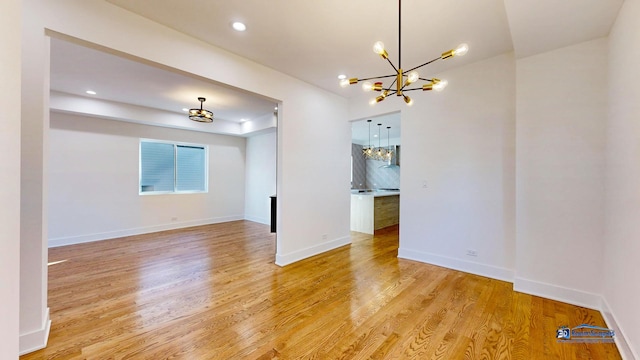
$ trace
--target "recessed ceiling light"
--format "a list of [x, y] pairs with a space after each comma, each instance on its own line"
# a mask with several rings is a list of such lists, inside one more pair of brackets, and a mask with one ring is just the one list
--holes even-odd
[[244, 23], [240, 22], [233, 22], [232, 25], [233, 29], [237, 31], [241, 32], [246, 30], [246, 26]]
[[87, 90], [86, 93], [92, 95], [96, 95], [97, 93], [95, 91], [91, 90]]
[[182, 111], [187, 112], [190, 110], [187, 108], [182, 108]]
[[245, 118], [241, 119], [240, 118], [240, 123], [243, 123], [247, 121], [247, 119], [243, 119]]
[[274, 106], [274, 110], [277, 111], [278, 109], [277, 105], [275, 108]]
[[340, 74], [339, 76], [338, 74], [338, 79], [341, 80], [346, 79], [346, 75], [342, 74]]

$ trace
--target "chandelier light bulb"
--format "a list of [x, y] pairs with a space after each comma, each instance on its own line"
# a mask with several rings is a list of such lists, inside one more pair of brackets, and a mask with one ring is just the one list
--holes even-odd
[[467, 44], [465, 43], [463, 43], [459, 45], [454, 51], [455, 56], [462, 56], [466, 54], [468, 52], [469, 48]]
[[362, 89], [366, 92], [368, 92], [372, 90], [373, 88], [373, 84], [370, 82], [367, 81], [362, 84]]
[[378, 41], [374, 43], [373, 47], [373, 51], [377, 54], [382, 55], [385, 51], [384, 43], [380, 41]]
[[341, 80], [340, 81], [340, 86], [344, 88], [348, 87], [350, 84], [349, 79], [343, 79]]
[[446, 80], [442, 80], [433, 85], [433, 90], [440, 91], [444, 90], [448, 84], [448, 81]]
[[409, 84], [414, 83], [419, 80], [419, 73], [415, 70], [408, 73], [407, 83]]
[[373, 106], [374, 105], [378, 103], [377, 99], [376, 98], [372, 98], [369, 102], [369, 105]]
[[405, 102], [408, 106], [412, 106], [413, 105], [413, 101], [409, 96], [403, 95], [404, 96], [404, 100]]

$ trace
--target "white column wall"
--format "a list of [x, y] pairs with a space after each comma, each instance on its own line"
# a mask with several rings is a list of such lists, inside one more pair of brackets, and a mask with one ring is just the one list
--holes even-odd
[[[510, 281], [513, 277], [515, 245], [515, 181], [515, 143], [515, 62], [512, 54], [505, 54], [491, 59], [462, 67], [440, 74], [429, 74], [427, 66], [423, 71], [425, 75], [449, 80], [449, 86], [442, 92], [417, 92], [410, 94], [415, 102], [410, 108], [400, 99], [392, 97], [372, 107], [366, 97], [351, 100], [350, 119], [359, 119], [400, 110], [401, 114], [402, 143], [400, 215], [400, 243], [399, 256]], [[477, 250], [478, 257], [467, 256], [467, 250]]]
[[640, 359], [640, 287], [637, 276], [640, 272], [638, 265], [640, 254], [640, 222], [638, 218], [640, 211], [640, 87], [640, 68], [637, 61], [640, 57], [640, 2], [626, 0], [623, 5], [609, 39], [609, 65], [608, 69], [609, 89], [609, 114], [607, 127], [606, 170], [606, 211], [605, 234], [603, 242], [604, 258], [604, 312], [610, 323], [615, 323], [618, 334], [623, 334], [628, 344], [618, 341], [618, 347], [628, 359]]
[[277, 133], [274, 131], [270, 133], [254, 136], [247, 138], [246, 148], [245, 213], [245, 219], [265, 224], [270, 224], [270, 200], [269, 196], [276, 194], [276, 167]]
[[[22, 269], [21, 288], [26, 296], [22, 296], [21, 334], [42, 327], [46, 318], [46, 191], [46, 142], [48, 123], [48, 77], [47, 30], [73, 37], [153, 62], [211, 79], [280, 101], [278, 131], [278, 229], [276, 263], [285, 265], [350, 242], [349, 223], [349, 173], [350, 129], [347, 119], [347, 100], [278, 72], [207, 44], [102, 1], [66, 0], [57, 1], [23, 0], [24, 10], [30, 18], [24, 24], [23, 47], [29, 50], [21, 60], [25, 74], [23, 81], [23, 104], [30, 103], [23, 126], [23, 148], [30, 152], [22, 156], [23, 176], [23, 199], [22, 226], [30, 231], [22, 235]], [[310, 148], [323, 148], [323, 152], [308, 152]], [[325, 147], [328, 138], [335, 146]]]
[[603, 38], [517, 60], [517, 108], [516, 163], [517, 209], [516, 278], [513, 289], [592, 308], [599, 308], [602, 286], [602, 241], [604, 220], [604, 163], [605, 127], [607, 103], [606, 88], [607, 41]]
[[4, 359], [17, 359], [19, 352], [19, 312], [20, 228], [20, 107], [15, 105], [20, 103], [21, 91], [21, 40], [20, 36], [21, 20], [21, 0], [9, 0], [3, 2], [0, 14], [0, 70], [0, 108], [9, 110], [3, 112], [0, 118], [0, 305], [0, 350]]
[[22, 83], [21, 162], [21, 197], [20, 220], [21, 229], [20, 276], [20, 354], [40, 349], [46, 345], [50, 324], [47, 302], [47, 279], [48, 275], [47, 262], [48, 257], [47, 250], [47, 174], [44, 170], [47, 166], [47, 153], [48, 143], [47, 130], [49, 126], [49, 106], [48, 102], [49, 84], [49, 38], [44, 35], [44, 29], [35, 27], [33, 21], [46, 13], [45, 6], [31, 6], [27, 1], [23, 1], [22, 42]]
[[[49, 146], [49, 246], [58, 246], [193, 226], [244, 219], [245, 173], [245, 138], [175, 129], [52, 112], [50, 116]], [[204, 145], [208, 146], [208, 193], [140, 195], [138, 186], [139, 178], [139, 139], [148, 139]]]

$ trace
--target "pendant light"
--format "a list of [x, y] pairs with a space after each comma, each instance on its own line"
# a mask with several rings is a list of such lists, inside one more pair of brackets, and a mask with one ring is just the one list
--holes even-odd
[[390, 126], [387, 126], [388, 134], [388, 142], [387, 151], [385, 155], [387, 161], [391, 161], [393, 154], [392, 150], [391, 152], [390, 141]]
[[383, 160], [384, 158], [384, 150], [381, 146], [381, 135], [380, 131], [382, 124], [380, 123], [378, 123], [378, 139], [379, 145], [376, 151], [375, 158], [377, 160]]
[[370, 119], [366, 121], [369, 125], [369, 138], [368, 147], [363, 147], [362, 152], [363, 156], [366, 158], [372, 158], [373, 154], [373, 149], [371, 145], [371, 124], [372, 120]]

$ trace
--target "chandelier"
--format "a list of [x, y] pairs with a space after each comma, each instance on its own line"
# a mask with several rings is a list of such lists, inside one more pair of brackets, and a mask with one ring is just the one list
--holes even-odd
[[203, 108], [203, 102], [207, 100], [203, 97], [199, 97], [197, 101], [200, 101], [200, 109], [194, 108], [189, 110], [189, 119], [195, 121], [199, 122], [212, 123], [214, 114], [210, 111]]
[[363, 156], [367, 159], [375, 160], [380, 161], [388, 161], [392, 159], [393, 153], [390, 148], [389, 137], [390, 126], [387, 126], [388, 133], [387, 140], [387, 148], [383, 148], [380, 143], [381, 139], [380, 131], [382, 124], [378, 122], [378, 147], [376, 148], [371, 145], [371, 124], [372, 120], [367, 120], [369, 127], [369, 143], [368, 147], [363, 147], [362, 152]]
[[[395, 66], [389, 58], [383, 43], [378, 40], [373, 47], [373, 51], [387, 61], [395, 71], [395, 74], [384, 75], [380, 76], [358, 79], [360, 78], [346, 78], [346, 75], [340, 82], [340, 86], [345, 87], [363, 81], [362, 87], [364, 91], [376, 91], [382, 93], [369, 102], [373, 105], [384, 100], [388, 96], [394, 95], [403, 97], [406, 104], [411, 106], [413, 102], [411, 98], [404, 93], [417, 90], [429, 91], [433, 90], [438, 91], [442, 91], [447, 85], [448, 81], [435, 78], [425, 78], [421, 77], [417, 70], [422, 67], [430, 64], [440, 59], [444, 60], [456, 56], [462, 56], [466, 54], [468, 50], [468, 44], [461, 44], [457, 48], [442, 53], [441, 56], [422, 64], [407, 70], [402, 70], [401, 59], [401, 0], [398, 0], [399, 15], [398, 28], [398, 67]], [[382, 79], [395, 78], [388, 86], [384, 85]], [[416, 84], [420, 81], [426, 82], [420, 87], [409, 87]], [[378, 80], [373, 82], [370, 80]]]

